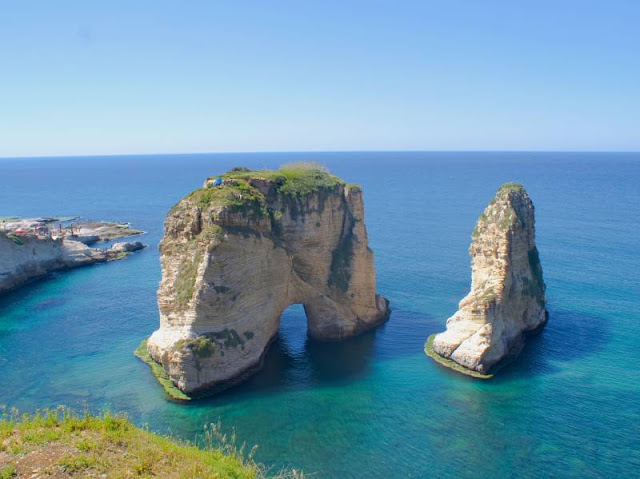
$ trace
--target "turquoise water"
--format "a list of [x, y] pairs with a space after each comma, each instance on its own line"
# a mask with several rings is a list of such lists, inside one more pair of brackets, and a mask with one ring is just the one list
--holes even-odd
[[[249, 444], [259, 444], [258, 459], [274, 466], [291, 465], [323, 477], [526, 477], [634, 477], [640, 469], [640, 255], [640, 154], [514, 153], [313, 153], [305, 154], [240, 154], [0, 160], [0, 216], [78, 215], [99, 220], [125, 220], [149, 232], [143, 239], [152, 247], [123, 261], [57, 274], [0, 298], [0, 403], [26, 411], [63, 404], [79, 408], [124, 410], [137, 425], [148, 424], [152, 430], [193, 439], [206, 423], [219, 420]], [[303, 309], [293, 306], [283, 314], [280, 337], [269, 352], [264, 370], [244, 384], [220, 396], [186, 405], [168, 402], [146, 366], [131, 355], [135, 346], [158, 326], [155, 292], [160, 276], [157, 247], [166, 210], [207, 176], [234, 166], [271, 167], [297, 159], [314, 159], [327, 164], [333, 173], [363, 186], [370, 244], [376, 255], [378, 290], [391, 301], [391, 320], [376, 330], [342, 343], [320, 344], [307, 339]], [[469, 288], [470, 272], [467, 250], [473, 224], [497, 187], [508, 179], [523, 182], [536, 205], [538, 244], [548, 290], [550, 321], [542, 334], [530, 341], [518, 360], [489, 382], [478, 381], [445, 370], [424, 356], [422, 348], [427, 335], [440, 330]]]

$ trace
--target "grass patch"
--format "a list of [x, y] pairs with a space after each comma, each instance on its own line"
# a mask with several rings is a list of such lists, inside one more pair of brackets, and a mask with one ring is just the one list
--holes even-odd
[[[323, 210], [325, 198], [340, 187], [344, 187], [351, 191], [359, 191], [359, 187], [354, 184], [347, 185], [337, 177], [329, 173], [325, 167], [313, 162], [298, 162], [282, 165], [278, 170], [252, 170], [242, 167], [235, 167], [226, 173], [207, 178], [206, 184], [219, 177], [222, 181], [220, 186], [200, 188], [192, 192], [171, 208], [169, 215], [180, 214], [195, 206], [203, 210], [217, 214], [212, 208], [227, 209], [245, 216], [258, 218], [269, 217], [273, 232], [277, 237], [281, 232], [282, 212], [268, 208], [267, 204], [278, 198], [286, 205], [293, 219], [300, 213], [304, 212], [306, 205], [305, 198], [312, 194], [320, 194], [319, 210]], [[258, 180], [268, 180], [266, 192]]]
[[[332, 189], [340, 186], [344, 186], [344, 182], [337, 177], [330, 174], [324, 166], [314, 162], [296, 162], [282, 165], [278, 170], [250, 170], [241, 167], [237, 167], [222, 175], [218, 176], [225, 180], [241, 180], [246, 182], [253, 178], [264, 178], [270, 180], [275, 184], [277, 192], [290, 196], [302, 196], [322, 190]], [[217, 188], [223, 190], [228, 186]]]
[[[256, 188], [250, 186], [246, 178], [235, 178], [235, 176], [247, 175], [244, 173], [225, 174], [222, 178], [233, 179], [221, 186], [210, 188], [201, 188], [190, 193], [186, 198], [199, 207], [206, 210], [210, 205], [229, 208], [244, 215], [252, 214], [259, 217], [263, 216], [266, 212], [264, 197]], [[181, 201], [171, 209], [170, 213], [175, 213], [181, 209]]]
[[13, 465], [8, 465], [6, 466], [1, 466], [0, 469], [0, 479], [9, 479], [13, 477], [15, 477], [15, 466]]
[[285, 183], [278, 190], [285, 195], [294, 196], [304, 196], [322, 190], [329, 190], [345, 184], [340, 179], [330, 174], [324, 169], [310, 169], [301, 168], [294, 163], [289, 165], [283, 165], [280, 170], [286, 179]]
[[514, 182], [508, 182], [501, 185], [498, 189], [498, 193], [525, 193], [525, 191], [524, 187], [520, 183]]
[[441, 365], [460, 373], [476, 378], [485, 379], [489, 379], [493, 377], [493, 374], [484, 374], [465, 368], [452, 360], [441, 356], [433, 350], [432, 345], [436, 334], [431, 334], [428, 338], [425, 344], [424, 349], [426, 355], [434, 360]]
[[198, 336], [197, 338], [189, 340], [185, 342], [185, 346], [191, 350], [196, 357], [200, 358], [204, 358], [209, 357], [213, 355], [215, 351], [215, 343], [208, 338], [204, 336]]
[[[76, 414], [62, 407], [29, 415], [0, 414], [0, 427], [8, 431], [7, 437], [0, 444], [0, 448], [14, 464], [0, 466], [0, 479], [8, 479], [17, 475], [21, 477], [30, 475], [34, 469], [39, 469], [43, 475], [56, 475], [62, 472], [65, 476], [82, 477], [104, 477], [115, 478], [156, 477], [169, 479], [196, 478], [231, 478], [242, 479], [271, 477], [300, 479], [305, 476], [296, 470], [285, 470], [273, 475], [262, 465], [255, 463], [253, 457], [256, 447], [245, 450], [245, 445], [237, 446], [235, 434], [223, 434], [219, 423], [206, 425], [198, 447], [192, 443], [165, 436], [160, 436], [134, 426], [125, 417], [106, 413], [100, 415]], [[82, 445], [91, 442], [95, 446], [88, 450]]]
[[181, 401], [188, 401], [192, 399], [192, 397], [186, 394], [176, 387], [166, 374], [162, 365], [153, 360], [149, 354], [147, 348], [147, 339], [144, 339], [136, 349], [134, 355], [150, 366], [153, 374], [168, 395], [173, 399]]
[[176, 300], [179, 305], [184, 306], [188, 305], [193, 297], [199, 264], [202, 258], [200, 252], [196, 252], [193, 257], [186, 257], [181, 263], [173, 285]]

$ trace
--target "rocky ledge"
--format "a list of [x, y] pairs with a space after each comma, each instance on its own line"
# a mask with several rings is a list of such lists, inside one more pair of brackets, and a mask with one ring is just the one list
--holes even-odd
[[537, 248], [535, 244], [534, 207], [524, 188], [517, 183], [507, 183], [501, 187], [486, 209], [480, 216], [472, 233], [472, 242], [469, 250], [472, 266], [472, 278], [471, 291], [459, 304], [459, 310], [447, 320], [446, 331], [429, 338], [425, 348], [427, 354], [452, 369], [478, 377], [491, 377], [492, 368], [504, 359], [517, 355], [523, 345], [525, 335], [545, 326], [548, 316], [545, 305], [545, 287]]
[[120, 259], [135, 251], [146, 247], [141, 242], [117, 243], [110, 248], [93, 248], [84, 243], [92, 243], [144, 233], [117, 223], [97, 222], [87, 222], [80, 225], [71, 223], [71, 219], [50, 218], [22, 219], [3, 219], [0, 231], [0, 293], [16, 288], [30, 280], [55, 271]]
[[375, 276], [372, 251], [368, 248], [361, 189], [355, 185], [349, 185], [317, 166], [297, 163], [277, 170], [251, 171], [245, 168], [236, 168], [221, 176], [207, 179], [202, 187], [187, 196], [171, 209], [165, 220], [164, 235], [160, 245], [162, 278], [158, 292], [160, 327], [148, 340], [147, 349], [151, 358], [163, 366], [166, 377], [181, 391], [190, 393], [227, 387], [245, 378], [259, 368], [266, 349], [277, 333], [281, 314], [290, 304], [304, 304], [309, 335], [320, 340], [339, 340], [355, 335], [380, 323], [388, 317], [388, 302], [375, 293]]

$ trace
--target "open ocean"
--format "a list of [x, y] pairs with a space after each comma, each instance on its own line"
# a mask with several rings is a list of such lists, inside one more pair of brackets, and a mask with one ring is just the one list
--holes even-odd
[[[0, 216], [78, 216], [91, 219], [128, 221], [149, 233], [140, 238], [151, 247], [118, 262], [54, 274], [0, 298], [0, 403], [27, 412], [63, 404], [79, 409], [124, 411], [135, 424], [193, 440], [206, 423], [221, 421], [227, 431], [235, 427], [240, 441], [259, 445], [256, 459], [274, 467], [294, 466], [317, 478], [473, 477], [478, 478], [615, 478], [640, 477], [640, 153], [483, 153], [355, 152], [173, 155], [16, 159], [0, 159]], [[360, 184], [364, 190], [365, 217], [376, 266], [378, 291], [390, 300], [391, 320], [374, 331], [340, 343], [318, 343], [307, 339], [304, 311], [297, 305], [284, 312], [279, 337], [269, 351], [264, 369], [244, 384], [214, 398], [183, 404], [168, 401], [147, 367], [132, 355], [136, 345], [159, 326], [155, 292], [161, 276], [157, 249], [165, 214], [182, 196], [199, 186], [205, 177], [238, 166], [277, 168], [281, 163], [310, 159], [320, 162], [346, 181]], [[537, 242], [545, 277], [550, 318], [544, 333], [530, 340], [519, 358], [490, 381], [475, 380], [442, 368], [423, 354], [423, 343], [430, 334], [441, 331], [470, 286], [469, 241], [475, 221], [501, 183], [512, 180], [523, 183], [536, 207]]]

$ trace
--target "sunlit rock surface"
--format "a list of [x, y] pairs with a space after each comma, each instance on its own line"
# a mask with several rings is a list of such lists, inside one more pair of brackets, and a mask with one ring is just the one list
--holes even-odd
[[501, 187], [476, 223], [469, 251], [472, 265], [472, 278], [471, 291], [459, 304], [459, 310], [446, 322], [446, 331], [435, 336], [432, 345], [433, 351], [445, 358], [449, 358], [465, 368], [485, 374], [497, 363], [506, 357], [517, 354], [522, 347], [525, 334], [541, 327], [546, 323], [545, 288], [538, 252], [535, 244], [534, 207], [524, 188], [517, 183], [507, 183]]
[[266, 349], [277, 333], [281, 314], [290, 304], [304, 304], [309, 335], [322, 340], [338, 340], [355, 335], [384, 321], [388, 315], [387, 301], [376, 294], [373, 254], [368, 247], [361, 190], [321, 170], [305, 164], [275, 171], [252, 171], [236, 169], [220, 177], [216, 186], [211, 186], [217, 178], [208, 179], [203, 186], [180, 201], [167, 215], [160, 247], [162, 278], [158, 292], [160, 327], [149, 339], [147, 345], [150, 356], [162, 364], [169, 378], [181, 391], [190, 392], [231, 385], [245, 378], [259, 368]]

